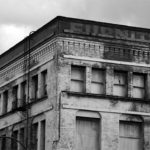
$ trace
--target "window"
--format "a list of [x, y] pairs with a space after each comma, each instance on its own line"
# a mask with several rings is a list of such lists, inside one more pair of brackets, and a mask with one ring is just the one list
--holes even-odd
[[145, 79], [146, 79], [144, 74], [133, 74], [133, 97], [136, 98], [144, 98], [145, 96]]
[[18, 85], [17, 85], [13, 87], [13, 92], [12, 90], [13, 94], [13, 100], [12, 107], [13, 109], [17, 108], [18, 104]]
[[7, 135], [0, 135], [5, 138], [0, 138], [0, 150], [6, 150], [6, 140], [5, 136]]
[[[18, 131], [13, 131], [12, 136], [13, 139], [11, 141], [11, 149], [14, 150], [18, 150], [18, 143], [15, 141], [18, 140]], [[13, 140], [14, 139], [16, 140]]]
[[92, 69], [92, 75], [91, 90], [92, 93], [100, 94], [104, 94], [105, 90], [105, 71], [104, 70], [96, 69]]
[[38, 75], [36, 75], [32, 77], [32, 97], [35, 101], [38, 97]]
[[45, 127], [46, 123], [44, 119], [42, 122], [41, 120], [41, 134], [40, 138], [41, 136], [40, 146], [40, 150], [45, 150]]
[[119, 150], [142, 150], [142, 123], [138, 122], [133, 122], [121, 121], [120, 123], [119, 134], [120, 132], [119, 145]]
[[100, 122], [99, 118], [90, 118], [82, 117], [78, 117], [76, 118], [77, 134], [77, 150], [99, 150], [100, 148], [100, 139], [99, 141], [100, 137], [99, 135], [100, 129]]
[[76, 66], [72, 66], [71, 69], [71, 91], [80, 92], [84, 92], [84, 88], [85, 76], [85, 68], [83, 67]]
[[47, 70], [46, 70], [41, 73], [42, 77], [41, 75], [42, 79], [42, 96], [46, 96], [47, 94]]
[[[21, 128], [20, 131], [20, 142], [25, 145], [25, 132], [24, 128]], [[20, 150], [24, 150], [25, 149], [21, 146]]]
[[26, 81], [25, 81], [21, 83], [21, 106], [25, 105], [26, 101], [26, 97], [27, 99], [26, 94], [26, 85], [27, 87]]
[[4, 92], [3, 95], [3, 101], [2, 114], [3, 114], [7, 113], [7, 109], [8, 101], [8, 90]]
[[31, 133], [32, 131], [31, 142], [31, 149], [33, 150], [37, 150], [38, 138], [38, 133], [37, 135], [38, 131], [38, 123], [36, 123], [32, 125], [32, 129]]
[[127, 73], [125, 72], [118, 71], [114, 71], [114, 82], [113, 91], [113, 95], [118, 96], [127, 96]]
[[2, 94], [0, 94], [0, 116], [2, 113], [2, 106], [3, 108], [2, 104], [3, 106], [2, 101]]

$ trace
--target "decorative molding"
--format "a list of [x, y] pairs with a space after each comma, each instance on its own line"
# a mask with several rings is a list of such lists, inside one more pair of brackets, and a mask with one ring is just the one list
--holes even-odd
[[[54, 50], [56, 45], [56, 39], [55, 39], [52, 41], [48, 42], [40, 47], [36, 49], [32, 52], [31, 51], [30, 57], [30, 61], [31, 67], [35, 67], [33, 66], [49, 60], [52, 59], [55, 52]], [[25, 64], [27, 64], [29, 60], [28, 56], [27, 55], [18, 60], [13, 63], [5, 68], [6, 69], [1, 70], [0, 75], [0, 81], [1, 87], [3, 83], [5, 84], [10, 79], [15, 78], [16, 75], [21, 74], [23, 75], [25, 72]]]
[[63, 104], [62, 107], [64, 109], [69, 109], [82, 110], [95, 111], [109, 113], [125, 114], [132, 115], [139, 115], [146, 116], [150, 117], [150, 113], [140, 112], [127, 111], [115, 110], [106, 109], [96, 108], [91, 108], [93, 107], [87, 108], [88, 107], [84, 108], [86, 107], [81, 107], [80, 105], [80, 107], [68, 105], [67, 104]]
[[148, 46], [146, 45], [129, 45], [125, 44], [123, 45], [118, 43], [104, 42], [98, 42], [78, 39], [64, 38], [60, 38], [59, 37], [62, 48], [62, 53], [69, 55], [81, 57], [87, 57], [97, 59], [99, 58], [100, 59], [112, 60], [121, 62], [136, 63], [140, 63], [142, 67], [144, 65], [147, 66], [150, 62], [150, 50]]
[[141, 64], [133, 62], [129, 62], [119, 61], [112, 60], [102, 59], [98, 58], [97, 60], [97, 58], [83, 57], [68, 55], [63, 55], [64, 58], [71, 59], [79, 60], [88, 61], [98, 62], [109, 63], [113, 64], [126, 65], [140, 67], [150, 67], [150, 64]]
[[105, 46], [104, 49], [104, 57], [105, 59], [114, 60], [126, 61], [133, 62], [140, 62], [149, 63], [150, 53], [150, 52], [148, 48], [139, 49], [137, 48], [138, 49], [134, 48], [127, 48], [122, 46], [118, 47], [120, 46]]

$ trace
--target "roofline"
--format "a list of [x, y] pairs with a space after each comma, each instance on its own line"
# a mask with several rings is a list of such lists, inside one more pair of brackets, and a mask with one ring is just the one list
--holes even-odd
[[25, 40], [26, 40], [31, 37], [33, 36], [51, 24], [52, 24], [58, 21], [58, 22], [61, 21], [65, 21], [70, 22], [68, 21], [72, 22], [71, 21], [79, 23], [80, 22], [82, 22], [84, 24], [92, 24], [104, 26], [108, 27], [112, 27], [117, 28], [129, 30], [133, 31], [134, 29], [134, 31], [143, 32], [149, 32], [150, 34], [150, 28], [137, 27], [125, 25], [110, 23], [96, 21], [83, 19], [69, 17], [61, 16], [56, 16], [56, 17], [52, 19], [52, 20], [41, 27], [35, 31], [31, 34], [29, 32], [29, 35], [13, 46], [0, 55], [0, 59], [4, 56], [8, 54], [11, 51], [17, 47], [21, 44], [25, 42]]
[[40, 31], [47, 26], [50, 26], [48, 25], [52, 24], [57, 21], [59, 17], [56, 17], [49, 22], [45, 24], [41, 27], [34, 31], [31, 31], [28, 36], [27, 36], [19, 42], [17, 43], [13, 46], [0, 55], [0, 59], [5, 55], [6, 55], [12, 50], [16, 48], [14, 47], [16, 47], [23, 43], [28, 39], [35, 35], [36, 34]]
[[68, 17], [62, 16], [58, 16], [55, 18], [53, 19], [58, 19], [63, 21], [67, 21], [82, 22], [84, 24], [93, 24], [105, 26], [109, 27], [113, 27], [125, 29], [137, 31], [146, 32], [150, 32], [150, 28], [141, 27], [135, 26], [131, 26], [120, 24], [111, 23], [96, 21], [83, 19]]

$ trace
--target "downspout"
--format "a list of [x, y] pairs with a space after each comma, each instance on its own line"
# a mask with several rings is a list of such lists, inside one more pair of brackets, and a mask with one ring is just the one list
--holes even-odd
[[[56, 81], [56, 104], [59, 104], [57, 105], [56, 106], [56, 110], [58, 111], [57, 118], [56, 116], [58, 124], [58, 130], [57, 128], [58, 132], [57, 138], [53, 141], [53, 150], [55, 148], [56, 150], [56, 147], [60, 139], [60, 124], [61, 120], [60, 122], [61, 116], [61, 109], [60, 111], [61, 107], [61, 106], [60, 102], [61, 104], [60, 96], [58, 92], [58, 83], [59, 85], [58, 81], [59, 77], [58, 76], [58, 63], [59, 65], [58, 60], [59, 57], [58, 54], [59, 53], [57, 47], [58, 49], [57, 44], [56, 42], [55, 46], [56, 50], [55, 58], [56, 62], [56, 68], [55, 66], [56, 71], [55, 69], [56, 75], [56, 79], [55, 77]], [[58, 32], [57, 34], [61, 33], [59, 31], [60, 31], [59, 22], [58, 20]]]

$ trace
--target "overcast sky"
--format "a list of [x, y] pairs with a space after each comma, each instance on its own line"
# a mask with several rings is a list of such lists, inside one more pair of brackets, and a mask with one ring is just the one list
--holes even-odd
[[87, 19], [99, 21], [106, 22], [122, 24], [134, 26], [150, 28], [150, 16], [149, 18], [150, 10], [150, 0], [0, 0], [0, 54], [7, 50], [18, 42], [24, 38], [29, 35], [30, 32], [36, 30], [55, 17], [59, 15], [84, 19]]

